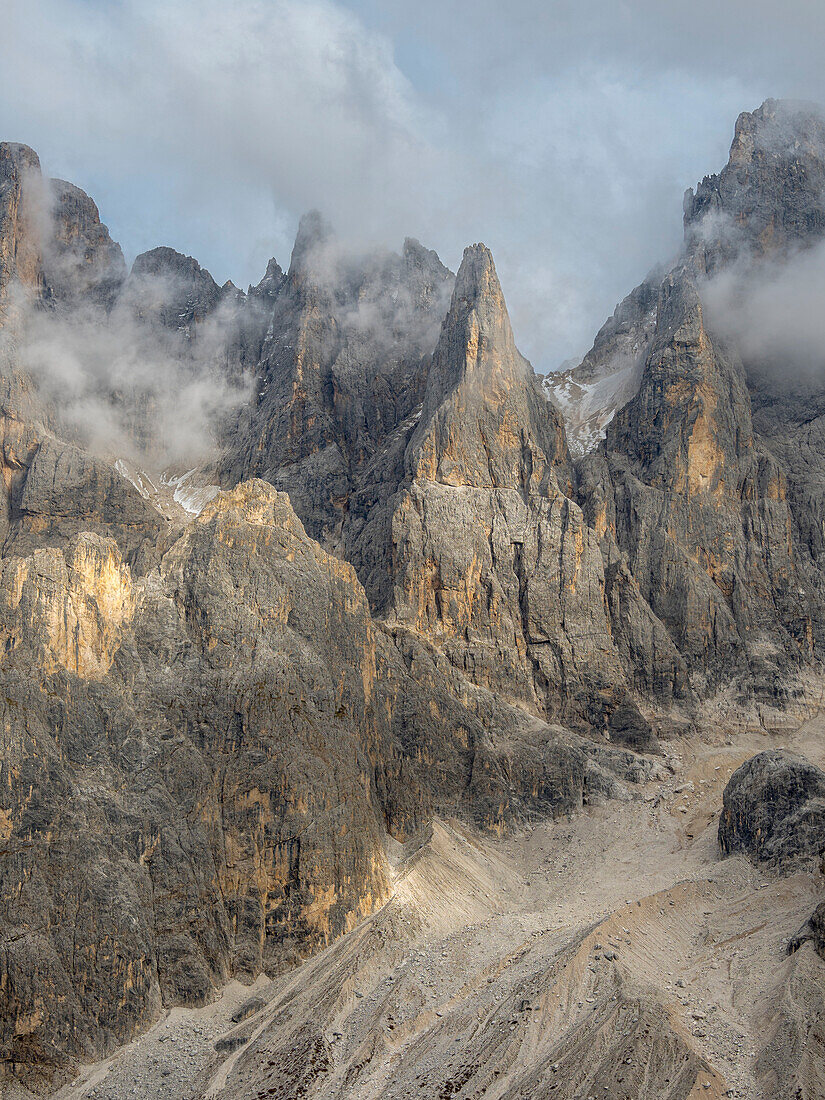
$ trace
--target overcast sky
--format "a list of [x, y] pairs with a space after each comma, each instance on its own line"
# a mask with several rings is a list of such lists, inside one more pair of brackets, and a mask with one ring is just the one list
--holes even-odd
[[405, 235], [417, 236], [455, 270], [465, 245], [482, 239], [494, 253], [520, 347], [540, 372], [585, 349], [614, 304], [657, 262], [668, 259], [679, 244], [683, 190], [725, 163], [736, 115], [772, 95], [825, 101], [825, 5], [819, 0], [679, 0], [347, 0], [2, 0], [0, 139], [26, 142], [39, 152], [45, 170], [88, 190], [128, 258], [161, 243], [196, 256], [219, 281], [257, 282], [272, 254], [286, 267], [299, 214], [316, 206], [353, 242], [399, 246]]

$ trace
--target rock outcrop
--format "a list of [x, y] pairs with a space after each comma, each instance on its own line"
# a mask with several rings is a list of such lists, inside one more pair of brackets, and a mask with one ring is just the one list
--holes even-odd
[[437, 812], [461, 815], [494, 832], [537, 814], [556, 814], [618, 793], [650, 771], [633, 753], [597, 749], [561, 730], [551, 730], [438, 669], [438, 656], [409, 641], [402, 652], [374, 622], [354, 569], [308, 538], [287, 497], [260, 480], [220, 495], [184, 528], [154, 568], [140, 579], [126, 566], [114, 539], [78, 534], [64, 546], [4, 559], [0, 577], [0, 673], [4, 714], [0, 760], [0, 1046], [5, 1072], [36, 1088], [61, 1075], [79, 1058], [100, 1058], [149, 1024], [164, 1005], [205, 1003], [232, 974], [248, 979], [285, 968], [347, 930], [388, 897], [387, 831], [402, 840]]
[[101, 223], [97, 205], [80, 188], [61, 180], [49, 180], [46, 184], [47, 209], [40, 214], [44, 221], [42, 246], [43, 254], [43, 270], [47, 299], [66, 305], [94, 304], [107, 308], [112, 305], [126, 277], [126, 266], [120, 246], [111, 239], [107, 227]]
[[624, 552], [630, 570], [655, 615], [665, 624], [682, 655], [707, 692], [746, 668], [757, 689], [769, 699], [782, 694], [785, 669], [813, 658], [812, 615], [807, 611], [815, 601], [814, 591], [797, 565], [784, 476], [773, 456], [753, 436], [747, 387], [741, 364], [714, 345], [704, 323], [701, 301], [688, 273], [670, 275], [661, 287], [656, 334], [638, 394], [617, 415], [608, 430], [603, 453], [585, 459], [581, 484], [585, 516]]
[[38, 204], [30, 191], [33, 180], [35, 189], [40, 176], [40, 162], [35, 152], [22, 144], [2, 142], [0, 146], [0, 308], [5, 316], [8, 309], [8, 294], [12, 280], [17, 280], [24, 287], [41, 289], [43, 284], [40, 250], [38, 246]]
[[10, 522], [4, 549], [5, 554], [27, 554], [39, 546], [64, 546], [77, 532], [90, 531], [115, 538], [128, 561], [138, 568], [157, 553], [159, 541], [169, 526], [162, 517], [111, 465], [48, 435], [33, 452], [23, 476], [10, 495]]
[[791, 940], [788, 946], [788, 953], [793, 954], [806, 943], [810, 942], [820, 957], [825, 961], [825, 902], [821, 902], [816, 908], [809, 919]]
[[825, 773], [804, 758], [783, 750], [768, 750], [750, 759], [734, 773], [724, 792], [722, 813], [719, 826], [719, 843], [724, 853], [742, 852], [757, 861], [770, 864], [785, 873], [820, 857], [825, 849]]
[[[825, 124], [821, 110], [814, 105], [768, 99], [759, 109], [739, 115], [727, 165], [720, 173], [706, 176], [696, 189], [687, 189], [684, 200], [685, 245], [677, 269], [687, 260], [693, 275], [705, 279], [736, 269], [742, 275], [754, 264], [810, 246], [825, 235], [825, 214], [821, 198], [825, 184]], [[547, 375], [543, 383], [548, 396], [563, 412], [572, 452], [577, 456], [594, 451], [617, 411], [636, 394], [655, 330], [659, 287], [666, 272], [656, 269], [620, 303], [598, 333], [593, 346], [581, 362]]]
[[768, 437], [753, 423], [752, 374], [735, 344], [711, 330], [702, 301], [709, 275], [745, 270], [821, 238], [821, 220], [816, 216], [825, 161], [825, 129], [809, 110], [769, 102], [753, 114], [740, 116], [728, 166], [718, 177], [708, 177], [686, 203], [684, 256], [662, 281], [637, 392], [610, 422], [603, 445], [579, 464], [579, 499], [589, 523], [606, 536], [606, 553], [620, 551], [649, 606], [667, 628], [702, 694], [744, 676], [743, 695], [783, 703], [793, 700], [793, 673], [821, 655], [822, 579], [808, 547], [816, 541], [805, 503], [822, 495], [814, 469], [825, 468], [825, 455], [806, 454], [803, 485], [795, 484], [794, 466], [773, 443], [780, 426]]
[[126, 276], [126, 267], [120, 247], [111, 240], [107, 227], [101, 223], [97, 205], [82, 190], [62, 180], [50, 180], [42, 177], [38, 155], [27, 146], [13, 143], [0, 143], [0, 310], [7, 311], [9, 290], [13, 281], [19, 290], [52, 303], [57, 302], [72, 306], [90, 302], [105, 306], [111, 304]]
[[281, 278], [272, 263], [260, 287], [250, 289], [250, 300], [269, 309], [256, 372], [258, 385], [253, 404], [234, 428], [218, 475], [225, 486], [251, 476], [262, 476], [287, 492], [310, 535], [334, 546], [352, 493], [358, 486], [363, 469], [387, 438], [421, 404], [429, 361], [453, 278], [437, 257], [414, 240], [406, 239], [401, 255], [387, 254], [353, 261], [342, 251], [325, 222], [315, 213], [302, 219], [287, 276]]
[[[544, 398], [530, 366], [517, 351], [492, 257], [482, 244], [466, 250], [429, 373], [421, 415], [391, 442], [386, 461], [374, 464], [379, 484], [367, 485], [349, 509], [345, 548], [364, 582], [373, 606], [393, 623], [434, 643], [471, 680], [545, 717], [644, 749], [655, 748], [655, 739], [628, 691], [628, 652], [613, 642], [607, 579], [597, 537], [570, 496], [571, 468], [560, 417]], [[660, 651], [646, 650], [650, 668], [669, 684], [671, 697], [683, 691], [684, 675], [677, 655], [663, 631], [654, 630]], [[624, 598], [645, 619], [639, 592], [628, 583]], [[629, 625], [633, 613], [622, 615], [617, 602], [613, 607], [641, 647], [643, 632]]]

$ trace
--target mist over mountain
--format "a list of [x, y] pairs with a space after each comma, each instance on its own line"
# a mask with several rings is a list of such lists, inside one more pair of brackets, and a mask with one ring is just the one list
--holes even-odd
[[770, 95], [825, 101], [820, 52], [821, 12], [806, 0], [792, 0], [781, 14], [775, 4], [730, 0], [721, 11], [704, 1], [695, 13], [636, 1], [621, 8], [599, 0], [577, 6], [521, 0], [506, 10], [490, 2], [443, 12], [433, 3], [410, 11], [397, 3], [272, 0], [234, 3], [130, 0], [104, 10], [88, 0], [9, 0], [0, 56], [7, 81], [3, 136], [36, 147], [48, 175], [69, 179], [94, 196], [129, 260], [161, 241], [199, 260], [217, 280], [244, 287], [259, 280], [272, 254], [285, 266], [301, 214], [318, 207], [351, 245], [396, 249], [407, 234], [436, 249], [448, 268], [457, 269], [466, 242], [482, 236], [496, 256], [523, 351], [542, 374], [586, 350], [593, 333], [618, 299], [679, 249], [678, 205], [684, 189], [726, 156], [731, 118]]

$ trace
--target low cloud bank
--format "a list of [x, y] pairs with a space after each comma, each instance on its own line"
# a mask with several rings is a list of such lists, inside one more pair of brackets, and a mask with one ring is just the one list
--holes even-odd
[[802, 249], [775, 259], [754, 263], [743, 260], [706, 282], [702, 289], [706, 318], [712, 330], [731, 343], [749, 367], [787, 380], [825, 378], [825, 242], [808, 249]]

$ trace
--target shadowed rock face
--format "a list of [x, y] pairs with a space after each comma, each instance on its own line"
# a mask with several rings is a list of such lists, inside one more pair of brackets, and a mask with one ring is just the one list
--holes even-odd
[[133, 265], [125, 292], [126, 301], [142, 319], [185, 334], [188, 339], [193, 338], [195, 327], [217, 308], [224, 295], [209, 273], [192, 257], [185, 256], [168, 247], [159, 247], [138, 256]]
[[225, 485], [250, 476], [262, 476], [287, 492], [311, 535], [334, 546], [352, 493], [359, 484], [362, 470], [391, 433], [418, 407], [423, 395], [429, 361], [453, 278], [435, 254], [408, 238], [401, 255], [385, 254], [355, 262], [345, 256], [320, 216], [313, 214], [302, 219], [287, 276], [279, 280], [274, 269], [249, 296], [270, 306], [261, 344], [256, 399], [230, 437], [219, 475]]
[[96, 460], [86, 452], [47, 436], [34, 453], [19, 489], [11, 495], [11, 524], [4, 551], [8, 554], [30, 553], [35, 547], [47, 545], [64, 546], [72, 536], [81, 531], [92, 531], [116, 538], [125, 556], [137, 567], [156, 556], [157, 542], [168, 526], [156, 510], [137, 493], [131, 485], [107, 463]]
[[616, 793], [648, 772], [633, 754], [600, 749], [543, 726], [437, 669], [437, 659], [410, 640], [399, 648], [375, 625], [353, 569], [309, 540], [285, 496], [259, 480], [220, 495], [179, 535], [151, 573], [139, 580], [128, 570], [113, 539], [82, 533], [60, 549], [39, 549], [29, 558], [6, 558], [0, 576], [0, 663], [4, 720], [0, 758], [0, 1048], [6, 1072], [39, 1087], [79, 1058], [99, 1058], [150, 1024], [163, 1005], [206, 1003], [232, 974], [249, 979], [287, 967], [350, 928], [387, 898], [386, 831], [402, 839], [437, 812], [461, 814], [496, 832], [532, 814], [563, 812]]
[[126, 267], [120, 246], [111, 240], [107, 227], [101, 223], [97, 206], [82, 190], [62, 180], [50, 180], [47, 184], [48, 212], [51, 230], [43, 245], [43, 265], [48, 297], [65, 304], [91, 303], [107, 307], [112, 305], [126, 277]]
[[738, 119], [727, 165], [719, 174], [705, 177], [694, 193], [692, 189], [685, 194], [684, 213], [687, 246], [699, 269], [710, 275], [742, 257], [762, 257], [800, 245], [805, 246], [825, 235], [825, 210], [822, 199], [825, 188], [825, 117], [816, 105], [768, 99], [758, 110], [742, 113]]
[[804, 758], [782, 750], [771, 750], [759, 754], [741, 766], [733, 775], [724, 792], [722, 813], [719, 826], [719, 843], [724, 853], [742, 852], [759, 861], [769, 863], [786, 873], [821, 856], [825, 848], [825, 773]]

